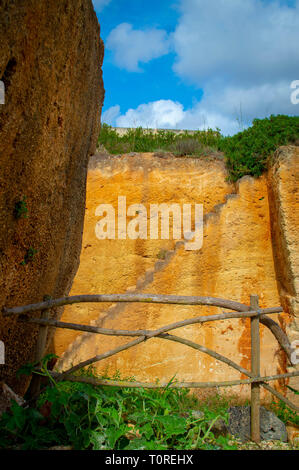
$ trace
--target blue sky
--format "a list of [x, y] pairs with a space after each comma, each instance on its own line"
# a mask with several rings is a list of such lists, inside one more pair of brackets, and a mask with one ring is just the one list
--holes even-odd
[[101, 36], [105, 44], [105, 55], [103, 67], [104, 84], [106, 92], [102, 120], [114, 126], [198, 129], [219, 127], [224, 134], [232, 134], [251, 123], [254, 118], [277, 114], [298, 115], [299, 105], [292, 104], [290, 98], [290, 83], [299, 78], [299, 0], [153, 0], [146, 2], [138, 0], [92, 0], [101, 26]]

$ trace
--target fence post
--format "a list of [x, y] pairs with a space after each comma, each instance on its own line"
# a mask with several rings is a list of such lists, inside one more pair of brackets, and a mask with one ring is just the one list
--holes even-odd
[[[251, 386], [251, 440], [255, 442], [260, 442], [260, 383], [252, 383]], [[255, 377], [260, 376], [260, 345], [259, 322], [259, 317], [257, 316], [251, 318], [251, 370]], [[250, 305], [252, 310], [257, 310], [259, 307], [259, 297], [256, 295], [250, 295]]]
[[[48, 326], [44, 325], [40, 325], [37, 339], [35, 357], [35, 362], [40, 362], [44, 355], [46, 344], [48, 330]], [[39, 395], [41, 383], [41, 376], [34, 374], [30, 386], [30, 394], [33, 398]], [[50, 310], [43, 310], [40, 319], [50, 319]]]

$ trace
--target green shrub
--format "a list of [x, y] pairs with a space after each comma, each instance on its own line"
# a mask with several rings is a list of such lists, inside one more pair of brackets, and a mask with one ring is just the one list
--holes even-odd
[[166, 130], [159, 130], [155, 133], [141, 128], [130, 129], [122, 136], [118, 136], [117, 132], [108, 125], [103, 123], [99, 138], [99, 144], [103, 145], [109, 153], [114, 154], [133, 152], [141, 152], [170, 151], [179, 156], [188, 155], [203, 156], [220, 152], [224, 154], [231, 181], [236, 181], [244, 175], [259, 176], [266, 170], [267, 160], [280, 145], [299, 144], [299, 116], [291, 117], [283, 115], [272, 116], [268, 118], [254, 120], [252, 126], [233, 136], [223, 137], [219, 129], [202, 131], [196, 131], [191, 134], [186, 131], [179, 134]]
[[204, 153], [205, 149], [205, 148], [197, 139], [193, 138], [189, 138], [185, 139], [181, 139], [176, 142], [172, 145], [171, 150], [175, 155], [181, 156], [196, 155], [200, 155]]
[[219, 141], [219, 149], [224, 152], [231, 180], [235, 181], [245, 175], [259, 176], [265, 171], [268, 157], [281, 145], [293, 144], [297, 142], [299, 138], [299, 117], [291, 117], [282, 115], [278, 115], [263, 119], [255, 119], [252, 126], [245, 130], [231, 137], [226, 137]]
[[218, 148], [218, 142], [221, 137], [219, 130], [214, 131], [210, 129], [206, 131], [197, 131], [191, 136], [187, 131], [179, 134], [166, 130], [159, 130], [155, 132], [143, 129], [141, 127], [134, 129], [128, 129], [124, 135], [120, 136], [117, 134], [116, 130], [105, 124], [102, 125], [98, 143], [103, 146], [109, 153], [114, 154], [133, 152], [154, 152], [158, 150], [163, 151], [173, 151], [177, 152], [181, 155], [186, 155], [190, 147], [190, 154], [197, 153], [198, 150], [201, 155], [203, 147], [213, 147]]

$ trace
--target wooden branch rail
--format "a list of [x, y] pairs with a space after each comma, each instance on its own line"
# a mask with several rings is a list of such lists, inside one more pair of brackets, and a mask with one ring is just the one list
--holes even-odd
[[[254, 383], [259, 383], [277, 380], [284, 378], [289, 378], [299, 376], [299, 372], [292, 372], [288, 373], [275, 375], [237, 380], [217, 382], [180, 382], [178, 383], [174, 382], [169, 385], [168, 383], [153, 383], [133, 381], [115, 381], [75, 375], [68, 375], [64, 380], [76, 382], [87, 383], [94, 385], [114, 386], [122, 388], [138, 388], [161, 389], [166, 387], [171, 388], [209, 388], [228, 387], [240, 385], [246, 385]], [[59, 381], [63, 373], [49, 371], [50, 375], [55, 379]], [[41, 372], [38, 368], [36, 371]], [[298, 411], [299, 407], [295, 407]]]
[[[3, 308], [2, 313], [4, 316], [9, 315], [18, 315], [30, 312], [68, 305], [76, 303], [82, 303], [86, 302], [93, 303], [101, 302], [108, 303], [123, 302], [168, 304], [181, 305], [202, 305], [219, 307], [240, 312], [247, 312], [251, 308], [241, 303], [225, 299], [206, 296], [202, 297], [196, 296], [159, 295], [157, 294], [131, 294], [83, 295], [65, 297], [57, 299], [53, 299], [25, 306], [10, 308]], [[287, 336], [277, 323], [263, 313], [260, 317], [260, 322], [269, 328], [286, 354], [290, 363], [292, 364], [292, 349]]]
[[[51, 319], [35, 318], [31, 318], [21, 314], [18, 320], [20, 321], [42, 325], [67, 329], [114, 336], [148, 336], [153, 330], [119, 330], [109, 329], [86, 325], [63, 322]], [[221, 314], [207, 316], [203, 316], [174, 323], [166, 326], [161, 329], [161, 333], [170, 329], [174, 329], [198, 323], [203, 323], [221, 320], [231, 319], [235, 319], [260, 316], [265, 313], [270, 314], [277, 314], [284, 310], [280, 307], [273, 307], [275, 308], [261, 309], [260, 311], [236, 312], [223, 313]]]
[[17, 315], [30, 312], [68, 305], [76, 303], [113, 303], [117, 302], [136, 303], [151, 303], [166, 304], [189, 305], [203, 305], [220, 307], [238, 311], [248, 311], [249, 307], [246, 305], [241, 303], [220, 298], [209, 297], [168, 295], [148, 294], [135, 294], [125, 294], [81, 295], [52, 299], [34, 304], [11, 308], [3, 308], [2, 312], [4, 316], [16, 314]]
[[[248, 383], [259, 382], [266, 381], [264, 377], [262, 381], [259, 377], [253, 377], [253, 374], [229, 359], [212, 350], [186, 339], [164, 333], [159, 335], [152, 335], [152, 337], [159, 337], [186, 345], [203, 353], [205, 353], [217, 360], [223, 362], [242, 373], [250, 378]], [[68, 377], [75, 372], [87, 366], [100, 361], [132, 347], [146, 340], [146, 337], [140, 337], [139, 339], [132, 341], [100, 355], [98, 355], [75, 366], [61, 373], [57, 376], [58, 380], [69, 380]], [[273, 388], [264, 383], [261, 383], [261, 385], [284, 402], [293, 409], [298, 412], [299, 408], [288, 400]], [[299, 376], [299, 372], [293, 372], [289, 377]], [[238, 381], [234, 385], [242, 384], [242, 381]], [[130, 387], [131, 382], [128, 382], [128, 387]], [[219, 382], [219, 387], [221, 387], [221, 382]], [[218, 386], [215, 382], [213, 386]], [[245, 379], [245, 385], [247, 382]], [[205, 388], [203, 385], [201, 388]], [[287, 374], [286, 377], [290, 375]]]
[[[106, 335], [136, 337], [131, 341], [102, 354], [97, 355], [76, 365], [61, 373], [50, 371], [51, 376], [58, 381], [67, 380], [102, 385], [126, 387], [162, 388], [168, 385], [137, 382], [113, 381], [73, 375], [77, 371], [87, 366], [105, 359], [155, 337], [176, 342], [187, 346], [204, 353], [246, 375], [248, 379], [217, 382], [191, 382], [173, 383], [168, 386], [172, 388], [209, 388], [233, 386], [245, 384], [251, 384], [251, 439], [260, 442], [260, 385], [285, 403], [291, 408], [298, 412], [299, 408], [291, 402], [276, 390], [266, 383], [267, 382], [284, 378], [299, 376], [299, 372], [260, 377], [260, 347], [259, 324], [261, 323], [270, 329], [280, 345], [285, 351], [290, 362], [292, 351], [288, 338], [278, 324], [266, 315], [283, 312], [282, 307], [265, 308], [259, 309], [258, 296], [251, 296], [250, 306], [222, 298], [188, 296], [140, 294], [113, 294], [111, 295], [82, 295], [49, 300], [25, 306], [10, 308], [3, 308], [1, 313], [5, 316], [12, 315], [19, 315], [18, 320], [34, 324], [39, 324], [41, 328], [39, 336], [37, 352], [38, 361], [42, 356], [41, 347], [44, 351], [45, 335], [48, 327], [55, 327]], [[154, 330], [117, 330], [58, 321], [49, 318], [49, 309], [82, 302], [104, 302], [109, 303], [122, 302], [129, 303], [133, 302], [178, 305], [202, 305], [218, 307], [234, 311], [225, 312], [216, 315], [202, 316], [173, 323]], [[192, 341], [168, 333], [169, 331], [190, 325], [236, 318], [250, 318], [251, 324], [251, 372], [224, 356]], [[31, 318], [24, 314], [36, 311], [46, 311], [41, 318]]]

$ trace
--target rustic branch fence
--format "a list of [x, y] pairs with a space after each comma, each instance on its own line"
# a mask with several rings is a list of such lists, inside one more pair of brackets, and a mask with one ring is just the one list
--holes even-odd
[[[286, 354], [290, 363], [292, 364], [292, 349], [287, 336], [276, 322], [271, 319], [266, 315], [284, 312], [282, 307], [266, 308], [259, 308], [259, 298], [255, 295], [250, 296], [250, 306], [233, 301], [219, 298], [207, 297], [164, 295], [138, 294], [112, 294], [110, 295], [84, 295], [52, 299], [35, 304], [12, 308], [3, 308], [3, 315], [19, 315], [18, 319], [21, 321], [40, 325], [36, 353], [36, 361], [41, 361], [45, 351], [48, 327], [62, 328], [98, 334], [117, 336], [135, 337], [135, 339], [114, 349], [93, 357], [76, 365], [61, 373], [50, 371], [51, 376], [59, 381], [66, 380], [89, 383], [95, 385], [102, 385], [124, 387], [162, 388], [168, 385], [148, 383], [102, 380], [89, 377], [79, 377], [73, 374], [78, 370], [128, 349], [154, 337], [177, 342], [209, 355], [215, 359], [228, 365], [248, 377], [248, 379], [217, 382], [192, 382], [170, 383], [169, 388], [208, 388], [234, 386], [244, 384], [251, 384], [251, 439], [256, 442], [260, 442], [260, 387], [263, 387], [285, 403], [291, 408], [298, 412], [299, 408], [267, 383], [275, 380], [299, 376], [299, 371], [263, 377], [260, 376], [260, 322], [269, 328]], [[116, 330], [92, 326], [61, 322], [50, 318], [50, 312], [51, 308], [82, 302], [134, 302], [181, 305], [203, 305], [220, 307], [235, 311], [214, 315], [202, 316], [170, 324], [155, 330]], [[251, 326], [251, 371], [247, 370], [224, 356], [192, 341], [168, 333], [169, 331], [189, 325], [229, 319], [235, 318], [250, 318]], [[39, 393], [40, 387], [40, 377], [36, 377], [34, 384], [33, 393]], [[41, 318], [30, 318], [25, 314], [35, 311], [41, 311]]]

